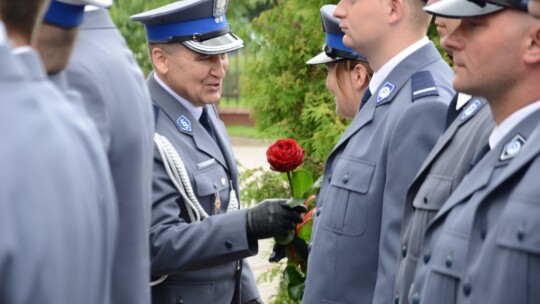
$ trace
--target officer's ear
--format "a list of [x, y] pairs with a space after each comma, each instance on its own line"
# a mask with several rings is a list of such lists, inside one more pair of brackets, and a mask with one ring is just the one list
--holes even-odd
[[167, 55], [165, 51], [161, 48], [157, 46], [151, 48], [150, 53], [151, 59], [155, 70], [160, 74], [167, 74], [169, 70], [168, 56]]
[[[540, 65], [540, 20], [533, 20], [533, 24], [530, 28], [526, 36], [527, 45], [526, 43], [527, 48], [524, 55], [524, 62], [527, 64], [536, 65]], [[528, 16], [528, 18], [534, 18], [532, 17]]]
[[354, 67], [353, 72], [354, 76], [353, 85], [355, 90], [361, 90], [367, 86], [369, 82], [368, 79], [368, 72], [366, 68], [366, 67], [361, 64], [356, 64]]
[[402, 19], [404, 9], [404, 5], [405, 5], [404, 1], [409, 1], [407, 0], [387, 0], [387, 2], [389, 6], [389, 21], [388, 19], [389, 24], [394, 24], [398, 22]]

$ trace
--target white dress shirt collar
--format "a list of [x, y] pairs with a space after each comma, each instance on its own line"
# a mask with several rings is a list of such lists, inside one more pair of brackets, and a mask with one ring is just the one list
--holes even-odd
[[23, 46], [15, 48], [12, 50], [12, 54], [17, 55], [25, 53], [31, 53], [33, 50], [33, 48], [29, 46]]
[[2, 44], [6, 43], [7, 39], [7, 35], [6, 32], [5, 27], [2, 21], [0, 21], [0, 44]]
[[410, 55], [422, 47], [426, 45], [430, 42], [427, 36], [424, 37], [403, 50], [383, 65], [379, 70], [374, 73], [369, 85], [370, 91], [373, 95], [382, 83], [396, 66], [402, 61]]
[[460, 110], [463, 106], [467, 104], [467, 102], [471, 100], [472, 96], [464, 93], [458, 93], [458, 97], [456, 106], [456, 110]]
[[492, 150], [513, 128], [530, 115], [540, 108], [540, 100], [539, 100], [524, 107], [513, 113], [504, 120], [498, 125], [494, 129], [491, 134], [489, 138], [489, 145]]
[[185, 107], [195, 119], [199, 120], [199, 119], [202, 114], [202, 107], [196, 107], [190, 102], [183, 98], [175, 92], [166, 84], [161, 80], [155, 72], [153, 74], [154, 78], [158, 84], [162, 86], [165, 90]]

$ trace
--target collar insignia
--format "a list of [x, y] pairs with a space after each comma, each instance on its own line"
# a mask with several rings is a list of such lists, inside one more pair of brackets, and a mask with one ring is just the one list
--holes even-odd
[[481, 102], [480, 100], [476, 100], [466, 108], [463, 112], [461, 116], [461, 120], [463, 121], [465, 120], [476, 113], [480, 108], [481, 104]]
[[504, 146], [503, 151], [500, 157], [500, 161], [508, 160], [509, 159], [513, 158], [518, 155], [526, 141], [522, 136], [518, 134]]
[[377, 99], [377, 103], [379, 103], [388, 98], [395, 88], [395, 85], [392, 84], [388, 82], [386, 82], [382, 88], [379, 91]]
[[182, 130], [188, 132], [192, 132], [192, 126], [190, 120], [188, 119], [183, 115], [179, 117], [176, 122], [181, 129]]

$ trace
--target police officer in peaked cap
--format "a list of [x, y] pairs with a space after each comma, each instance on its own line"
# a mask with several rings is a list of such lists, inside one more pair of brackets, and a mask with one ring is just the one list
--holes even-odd
[[325, 64], [328, 70], [326, 84], [327, 88], [335, 95], [336, 113], [343, 117], [351, 119], [355, 116], [359, 109], [362, 98], [371, 78], [373, 72], [366, 58], [345, 45], [343, 41], [344, 32], [339, 28], [339, 19], [331, 16], [337, 5], [323, 5], [320, 10], [320, 15], [322, 22], [322, 28], [325, 34], [325, 41], [322, 52], [307, 61], [307, 64]]
[[150, 234], [151, 270], [153, 277], [152, 299], [154, 303], [260, 303], [259, 294], [253, 275], [244, 258], [258, 254], [258, 239], [285, 235], [302, 219], [298, 211], [285, 207], [285, 200], [275, 199], [266, 200], [249, 209], [239, 209], [238, 171], [234, 154], [223, 123], [219, 118], [215, 105], [220, 101], [223, 79], [229, 66], [227, 53], [243, 48], [243, 41], [231, 32], [225, 16], [228, 1], [216, 0], [186, 0], [171, 4], [131, 17], [145, 24], [149, 52], [154, 69], [146, 81], [154, 104], [156, 125], [151, 222]]
[[[150, 274], [150, 261], [148, 247], [148, 232], [150, 215], [153, 156], [153, 145], [154, 117], [149, 93], [145, 84], [145, 78], [125, 40], [114, 24], [106, 8], [112, 1], [103, 1], [102, 5], [89, 5], [77, 8], [77, 13], [82, 19], [72, 55], [65, 71], [68, 87], [81, 95], [84, 108], [98, 128], [108, 157], [108, 163], [113, 177], [119, 213], [118, 233], [116, 239], [114, 260], [111, 268], [112, 274], [111, 303], [145, 304], [150, 302], [150, 287], [148, 283]], [[89, 0], [88, 3], [100, 4], [93, 0]]]
[[539, 238], [540, 208], [537, 180], [540, 150], [538, 122], [540, 118], [540, 92], [537, 85], [540, 81], [540, 21], [528, 15], [521, 1], [497, 0], [483, 1], [445, 0], [426, 7], [426, 11], [432, 14], [454, 18], [461, 18], [461, 24], [447, 37], [445, 44], [453, 50], [456, 67], [454, 86], [457, 90], [470, 94], [485, 97], [491, 108], [496, 126], [488, 140], [489, 144], [483, 156], [463, 179], [430, 222], [421, 245], [421, 255], [410, 294], [410, 303], [536, 303], [540, 301], [540, 292], [534, 287], [539, 269], [537, 246], [530, 242]]
[[97, 130], [86, 114], [74, 107], [74, 99], [68, 99], [49, 81], [37, 53], [30, 46], [40, 26], [43, 11], [50, 1], [22, 0], [0, 0], [0, 18], [4, 20], [15, 48], [12, 56], [8, 44], [0, 41], [0, 91], [2, 95], [2, 109], [0, 113], [0, 137], [3, 143], [0, 149], [0, 165], [2, 172], [0, 187], [0, 227], [2, 234], [0, 241], [0, 272], [2, 276], [0, 287], [0, 303], [110, 303], [111, 266], [113, 261], [118, 220], [113, 187], [105, 153]]

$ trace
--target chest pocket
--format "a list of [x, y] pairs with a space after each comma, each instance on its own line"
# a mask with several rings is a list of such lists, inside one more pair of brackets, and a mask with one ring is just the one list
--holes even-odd
[[516, 198], [514, 195], [509, 201], [499, 220], [499, 228], [497, 236], [497, 244], [508, 249], [515, 250], [525, 254], [537, 255], [535, 256], [540, 259], [540, 207], [536, 201], [539, 198]]
[[496, 241], [498, 254], [494, 264], [508, 265], [506, 275], [509, 278], [507, 287], [510, 293], [517, 289], [527, 300], [521, 302], [526, 303], [539, 303], [540, 299], [540, 290], [537, 285], [540, 280], [540, 206], [538, 203], [538, 197], [513, 196], [509, 199], [506, 207], [499, 219], [499, 226], [497, 230]]
[[342, 157], [337, 164], [332, 174], [332, 179], [325, 200], [324, 210], [321, 215], [321, 222], [324, 227], [332, 231], [343, 235], [354, 236], [358, 236], [364, 233], [366, 228], [367, 196], [375, 166], [371, 163], [347, 157]]
[[446, 200], [450, 196], [452, 188], [453, 178], [439, 175], [428, 175], [426, 179], [420, 188], [413, 202], [413, 206], [417, 209], [427, 210], [432, 211], [438, 211]]
[[216, 164], [216, 165], [211, 166], [194, 173], [195, 190], [198, 197], [202, 197], [212, 195], [219, 192], [223, 196], [222, 190], [229, 188], [229, 178], [225, 170], [222, 166]]

